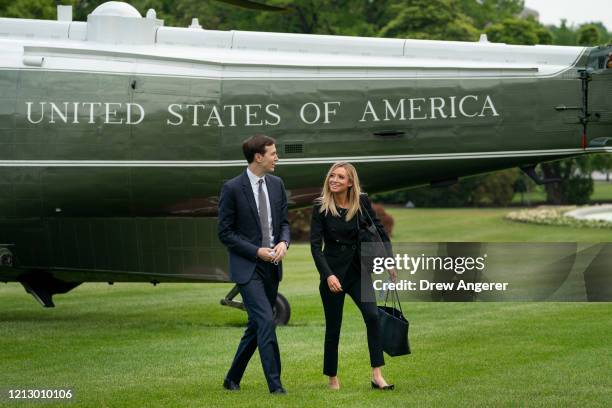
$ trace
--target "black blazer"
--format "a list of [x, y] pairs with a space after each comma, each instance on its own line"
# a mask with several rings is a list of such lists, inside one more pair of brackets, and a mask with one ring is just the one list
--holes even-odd
[[[311, 252], [322, 281], [331, 275], [335, 275], [342, 281], [360, 244], [359, 229], [363, 229], [370, 225], [370, 217], [377, 229], [383, 242], [388, 243], [390, 249], [390, 240], [380, 221], [376, 215], [367, 194], [361, 194], [360, 201], [361, 212], [348, 222], [342, 217], [336, 217], [329, 213], [325, 214], [321, 213], [319, 204], [314, 205], [312, 214], [310, 234]], [[362, 211], [368, 211], [369, 217]]]
[[[241, 284], [249, 281], [255, 269], [257, 258], [257, 250], [261, 247], [262, 237], [258, 211], [249, 178], [245, 170], [242, 174], [224, 183], [219, 200], [218, 233], [219, 240], [229, 249], [229, 270], [230, 278], [233, 282]], [[288, 220], [286, 191], [282, 180], [278, 177], [268, 174], [266, 180], [270, 204], [274, 239], [274, 245], [281, 241], [290, 242], [290, 229]], [[277, 269], [279, 280], [282, 280], [282, 262]]]

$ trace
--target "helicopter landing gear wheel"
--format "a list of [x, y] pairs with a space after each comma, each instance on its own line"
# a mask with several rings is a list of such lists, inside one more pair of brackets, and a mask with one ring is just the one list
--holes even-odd
[[291, 311], [290, 305], [286, 298], [282, 294], [278, 293], [277, 295], [276, 302], [274, 308], [274, 320], [277, 325], [281, 326], [287, 324], [290, 319]]

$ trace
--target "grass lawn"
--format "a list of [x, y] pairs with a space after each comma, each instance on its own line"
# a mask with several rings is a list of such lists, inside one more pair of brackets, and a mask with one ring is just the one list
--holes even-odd
[[612, 202], [612, 182], [596, 181], [594, 187], [594, 192], [590, 199], [593, 201], [601, 201]]
[[394, 217], [395, 225], [392, 240], [399, 242], [568, 242], [612, 242], [612, 234], [609, 229], [574, 228], [561, 226], [549, 226], [521, 223], [507, 220], [503, 218], [507, 213], [516, 209], [413, 209], [386, 209]]
[[[10, 402], [3, 396], [0, 406], [174, 407], [325, 406], [375, 407], [432, 406], [608, 406], [612, 398], [612, 303], [407, 303], [403, 306], [411, 322], [410, 337], [413, 355], [386, 359], [385, 376], [396, 385], [396, 390], [385, 394], [369, 389], [369, 365], [364, 323], [352, 301], [347, 302], [341, 339], [339, 373], [343, 389], [338, 392], [327, 391], [321, 370], [324, 321], [317, 288], [318, 278], [306, 244], [294, 244], [290, 250], [280, 291], [289, 299], [293, 310], [289, 326], [277, 328], [283, 364], [283, 381], [289, 395], [277, 397], [268, 395], [258, 356], [249, 364], [240, 392], [227, 392], [220, 386], [247, 320], [244, 312], [219, 306], [219, 300], [232, 286], [228, 284], [162, 284], [155, 287], [143, 284], [85, 284], [68, 294], [56, 296], [56, 309], [43, 310], [16, 283], [0, 284], [0, 350], [0, 389], [72, 387], [77, 403], [67, 404]], [[390, 210], [396, 220], [395, 241], [610, 241], [609, 232], [510, 223], [501, 219], [506, 210], [394, 210]]]

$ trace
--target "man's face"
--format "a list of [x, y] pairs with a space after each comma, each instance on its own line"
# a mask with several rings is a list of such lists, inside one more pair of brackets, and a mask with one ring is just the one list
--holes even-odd
[[276, 162], [278, 161], [278, 157], [275, 145], [265, 146], [265, 154], [262, 155], [258, 153], [255, 154], [255, 158], [259, 166], [261, 166], [262, 170], [267, 173], [270, 173], [274, 172]]

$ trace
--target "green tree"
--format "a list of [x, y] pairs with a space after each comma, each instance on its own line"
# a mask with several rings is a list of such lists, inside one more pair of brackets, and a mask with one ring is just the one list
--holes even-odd
[[582, 156], [581, 157], [542, 164], [542, 171], [546, 178], [561, 178], [562, 182], [547, 184], [545, 188], [547, 195], [547, 202], [554, 205], [565, 204], [587, 204], [594, 190], [594, 184], [591, 175], [593, 169], [588, 156]]
[[0, 16], [4, 17], [19, 18], [44, 19], [51, 20], [56, 18], [56, 4], [71, 4], [67, 1], [57, 2], [54, 0], [14, 0], [12, 1], [0, 1]]
[[[292, 3], [291, 8], [295, 11], [288, 13], [262, 13], [255, 18], [258, 25], [270, 31], [340, 35], [369, 36], [375, 36], [383, 22], [391, 18], [389, 6], [392, 1], [384, 0], [374, 2], [366, 0], [339, 0], [335, 1], [325, 0], [305, 0]], [[276, 4], [271, 0], [269, 4]], [[284, 4], [281, 0], [277, 4]]]
[[485, 30], [490, 41], [511, 44], [524, 45], [547, 44], [551, 44], [553, 40], [552, 33], [538, 22], [530, 18], [526, 19], [516, 18], [508, 18], [499, 23], [493, 24]]
[[577, 45], [588, 46], [593, 46], [599, 44], [601, 40], [600, 36], [600, 32], [596, 26], [592, 24], [587, 24], [580, 27], [577, 32]]
[[483, 29], [489, 25], [510, 18], [516, 17], [524, 8], [524, 0], [459, 0], [458, 5], [463, 13], [471, 17], [475, 26], [479, 29]]
[[520, 170], [514, 168], [512, 169], [491, 173], [481, 177], [481, 183], [474, 189], [472, 197], [472, 205], [479, 206], [508, 206], [512, 201], [515, 191], [514, 187], [520, 175]]
[[591, 156], [591, 165], [594, 170], [602, 172], [606, 175], [606, 179], [609, 183], [610, 179], [610, 174], [612, 171], [612, 154], [608, 154], [604, 153], [605, 154], [598, 154]]
[[578, 29], [579, 31], [584, 25], [589, 26], [591, 26], [596, 28], [599, 34], [599, 41], [591, 45], [598, 45], [606, 43], [610, 37], [610, 34], [605, 26], [602, 22], [596, 21], [598, 22], [592, 22], [581, 25]]
[[474, 27], [472, 19], [461, 12], [457, 0], [405, 0], [391, 6], [396, 16], [382, 28], [379, 35], [384, 37], [449, 40], [462, 41], [475, 41], [478, 37], [478, 30]]
[[[290, 12], [266, 12], [244, 9], [211, 0], [207, 2], [192, 0], [183, 0], [176, 2], [164, 0], [157, 0], [164, 4], [169, 3], [169, 10], [173, 12], [173, 18], [181, 25], [187, 25], [193, 17], [198, 17], [202, 26], [209, 29], [259, 31], [297, 33], [371, 36], [375, 36], [381, 28], [392, 16], [389, 5], [393, 0], [377, 0], [376, 2], [368, 0], [304, 0], [292, 2], [287, 0], [267, 0], [265, 4], [284, 6], [289, 6]], [[165, 17], [158, 9], [158, 16]]]
[[575, 45], [577, 41], [576, 38], [576, 31], [571, 27], [567, 27], [567, 19], [562, 19], [559, 27], [551, 26], [551, 32], [553, 36], [553, 43], [557, 45]]
[[554, 40], [554, 38], [552, 32], [547, 28], [541, 25], [538, 25], [540, 26], [536, 28], [536, 34], [538, 37], [538, 44], [551, 45], [553, 44]]

